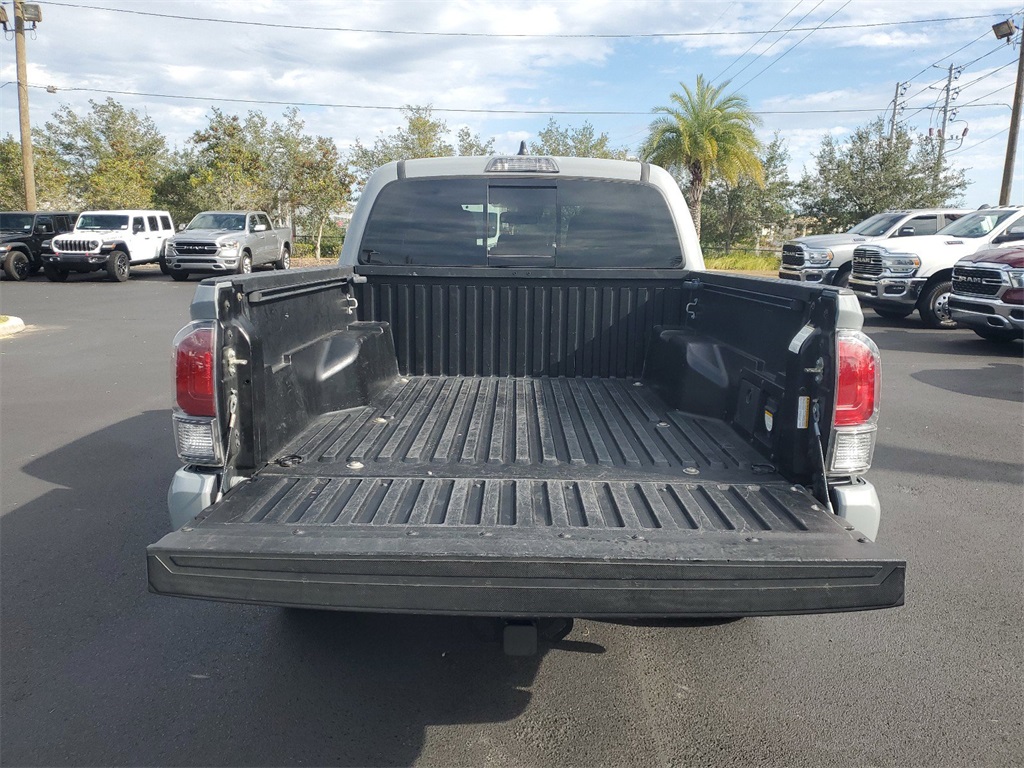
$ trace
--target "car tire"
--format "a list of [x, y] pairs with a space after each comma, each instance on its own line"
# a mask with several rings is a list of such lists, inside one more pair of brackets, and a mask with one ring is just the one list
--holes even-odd
[[918, 304], [918, 310], [925, 326], [929, 328], [947, 330], [956, 328], [957, 324], [951, 315], [948, 305], [948, 301], [952, 291], [952, 280], [940, 280], [929, 286], [921, 297]]
[[280, 258], [275, 263], [275, 268], [279, 270], [287, 270], [290, 266], [290, 249], [288, 245], [283, 246]]
[[17, 250], [12, 250], [7, 256], [3, 263], [3, 270], [9, 280], [18, 281], [24, 280], [31, 273], [29, 257], [23, 251]]
[[160, 269], [163, 275], [171, 275], [171, 269], [167, 266], [165, 253], [162, 249], [158, 260]]
[[252, 256], [248, 253], [243, 253], [239, 259], [238, 265], [236, 270], [237, 274], [243, 275], [252, 273]]
[[173, 281], [182, 282], [187, 281], [189, 277], [189, 273], [185, 271], [181, 270], [171, 270], [169, 273]]
[[69, 270], [63, 269], [48, 265], [43, 266], [44, 273], [49, 281], [62, 283], [67, 281], [69, 274]]
[[115, 250], [109, 255], [107, 263], [107, 273], [111, 280], [118, 282], [124, 282], [128, 280], [130, 273], [130, 260], [129, 256], [125, 251]]
[[894, 320], [900, 320], [909, 316], [914, 310], [891, 309], [875, 307], [873, 310], [877, 315], [885, 319]]
[[974, 332], [983, 339], [995, 342], [1010, 342], [1022, 338], [1021, 333], [1010, 329], [992, 328], [973, 328]]

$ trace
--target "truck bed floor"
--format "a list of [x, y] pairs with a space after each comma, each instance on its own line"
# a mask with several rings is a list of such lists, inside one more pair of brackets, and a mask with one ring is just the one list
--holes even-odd
[[634, 381], [613, 379], [410, 377], [397, 381], [371, 406], [330, 413], [312, 425], [247, 488], [240, 488], [215, 508], [209, 522], [337, 526], [507, 526], [553, 528], [677, 529], [733, 531], [808, 531], [828, 517], [806, 492], [789, 486], [723, 422], [686, 414], [671, 408], [652, 390]]

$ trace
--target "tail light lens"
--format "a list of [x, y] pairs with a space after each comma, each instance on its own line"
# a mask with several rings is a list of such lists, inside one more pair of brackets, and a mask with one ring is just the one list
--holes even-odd
[[841, 331], [838, 340], [838, 375], [834, 422], [835, 426], [855, 426], [868, 423], [876, 411], [880, 378], [880, 360], [877, 348], [868, 337], [858, 332], [854, 334]]
[[194, 416], [216, 416], [214, 373], [214, 330], [211, 325], [190, 324], [179, 333], [175, 340], [175, 366], [176, 400], [178, 407], [187, 414]]
[[175, 410], [172, 416], [177, 452], [183, 462], [205, 466], [223, 466], [224, 458], [217, 411], [215, 364], [215, 328], [211, 322], [197, 321], [186, 326], [175, 336], [174, 345]]
[[880, 388], [880, 354], [875, 344], [860, 331], [840, 330], [837, 335], [837, 349], [838, 357], [834, 425], [829, 464], [831, 474], [861, 474], [870, 467], [877, 431]]

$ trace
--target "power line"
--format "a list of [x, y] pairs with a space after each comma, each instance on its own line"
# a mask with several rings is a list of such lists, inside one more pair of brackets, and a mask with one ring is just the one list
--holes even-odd
[[[940, 58], [904, 81], [908, 84], [921, 75], [936, 67], [945, 60], [970, 47], [990, 34], [987, 28], [976, 38], [952, 52]], [[903, 104], [907, 103], [944, 80], [946, 78], [942, 78], [930, 84], [903, 100]], [[901, 122], [905, 123], [913, 116], [927, 109], [934, 110], [937, 105], [938, 95], [931, 105], [918, 108], [905, 117]], [[1000, 46], [964, 66], [969, 66], [994, 52]], [[1021, 9], [1010, 15], [1016, 15], [1024, 10]], [[975, 82], [984, 78], [978, 78]]]
[[959, 86], [959, 90], [963, 91], [967, 88], [995, 74], [1010, 66], [1017, 64], [1017, 61], [1010, 61], [1003, 65], [963, 85]]
[[773, 25], [772, 29], [762, 35], [741, 54], [713, 78], [710, 82], [714, 82], [745, 56], [769, 34], [777, 28], [784, 20], [790, 16], [804, 0], [797, 0], [796, 4], [793, 5], [786, 14]]
[[[752, 35], [761, 35], [773, 31], [732, 29], [719, 31], [633, 33], [614, 34], [574, 33], [501, 33], [479, 32], [450, 32], [340, 27], [291, 24], [173, 14], [122, 8], [114, 8], [50, 0], [48, 6], [110, 12], [158, 18], [281, 29], [392, 35], [481, 38], [594, 39], [631, 39], [676, 38]], [[790, 32], [873, 28], [914, 24], [942, 23], [968, 20], [1001, 18], [1000, 14], [977, 15], [910, 20], [796, 28]]]
[[922, 74], [926, 73], [932, 68], [936, 66], [943, 61], [966, 49], [992, 33], [987, 28], [983, 33], [973, 40], [957, 49], [951, 53], [944, 56], [924, 68], [914, 75], [907, 79], [907, 82], [911, 82]]
[[758, 54], [740, 69], [734, 77], [737, 77], [757, 60], [767, 53], [776, 45], [780, 42], [802, 22], [822, 4], [825, 0], [819, 0], [817, 4], [801, 17], [791, 28], [787, 30], [781, 35], [766, 49]]
[[[938, 93], [933, 100], [929, 104], [915, 109], [906, 116], [901, 122], [906, 123], [910, 118], [919, 113], [926, 110], [933, 110], [937, 109], [937, 102], [941, 97]], [[945, 81], [946, 77], [943, 77], [904, 100], [904, 104], [917, 96], [934, 87], [939, 83]]]
[[[60, 91], [79, 92], [205, 102], [232, 103], [261, 105], [370, 110], [402, 111], [407, 106], [354, 104], [323, 102], [307, 102], [229, 97], [203, 96], [79, 87], [60, 88]], [[650, 111], [590, 110], [500, 109], [431, 107], [431, 111], [441, 113], [518, 115], [569, 115], [586, 116], [590, 115], [633, 116], [650, 116]], [[878, 113], [880, 109], [849, 108], [842, 109], [766, 110], [754, 111], [759, 115], [843, 114]], [[993, 104], [972, 104], [973, 108], [1000, 106]], [[31, 88], [46, 90], [48, 86], [30, 85]]]
[[[968, 106], [980, 106], [975, 103], [980, 101], [1001, 91], [1016, 84], [1012, 82], [1003, 85], [985, 95], [959, 106], [962, 108]], [[992, 105], [995, 106], [1007, 106], [1002, 104]]]
[[965, 69], [971, 66], [985, 58], [997, 52], [1006, 48], [1006, 45], [1000, 44], [986, 53], [979, 57], [961, 66]]
[[830, 15], [820, 24], [811, 30], [792, 46], [770, 62], [769, 64], [742, 85], [738, 90], [741, 90], [759, 77], [807, 39], [810, 35], [824, 27], [824, 24], [830, 20], [847, 6], [853, 0], [846, 0], [846, 2]]
[[[1017, 63], [1016, 61], [1010, 61], [1002, 66], [985, 74], [980, 76], [976, 79], [962, 85], [958, 86], [957, 91], [962, 91], [971, 86], [1004, 69]], [[930, 89], [935, 87], [938, 83], [942, 82], [947, 78], [943, 77], [925, 87], [903, 100], [903, 103], [910, 101]], [[972, 64], [982, 59], [995, 52], [1004, 48], [1004, 46], [999, 46], [969, 63], [955, 68], [961, 71]], [[937, 96], [931, 105], [917, 108], [905, 117], [903, 121], [904, 122], [914, 115], [926, 109], [934, 109], [934, 103], [941, 97]], [[984, 97], [980, 97], [977, 101]], [[936, 66], [935, 64], [930, 66]]]
[[[913, 75], [905, 81], [908, 84], [921, 75], [936, 67], [943, 61], [970, 47], [990, 34], [990, 30], [986, 29], [976, 38], [952, 52], [940, 58]], [[941, 82], [944, 78], [940, 78], [940, 80], [936, 81], [904, 100], [904, 103], [914, 98], [930, 88], [934, 87], [937, 83]], [[1002, 47], [999, 46], [983, 56], [964, 66], [969, 66]], [[1024, 11], [1024, 7], [1010, 14], [1012, 17]], [[912, 115], [923, 110], [919, 109], [910, 114]]]
[[[974, 149], [982, 144], [983, 144], [1008, 132], [1010, 127], [1008, 127], [982, 140], [970, 145], [969, 149]], [[965, 145], [956, 150], [952, 151], [947, 154], [947, 157], [962, 153], [968, 149]]]
[[926, 91], [934, 87], [947, 79], [944, 75], [943, 77], [931, 83], [920, 90], [914, 94], [906, 98], [904, 101], [909, 101], [924, 93]]

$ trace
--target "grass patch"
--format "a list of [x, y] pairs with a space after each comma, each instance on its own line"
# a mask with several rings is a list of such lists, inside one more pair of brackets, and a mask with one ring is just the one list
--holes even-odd
[[754, 271], [765, 272], [778, 271], [781, 259], [777, 254], [735, 251], [729, 254], [713, 254], [705, 253], [705, 264], [708, 269]]

